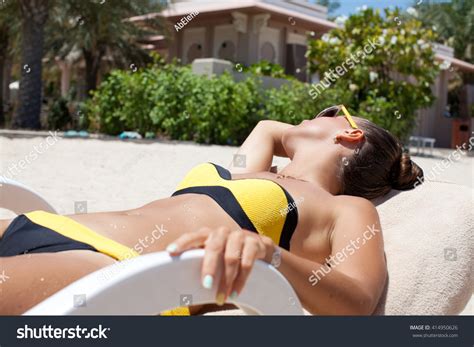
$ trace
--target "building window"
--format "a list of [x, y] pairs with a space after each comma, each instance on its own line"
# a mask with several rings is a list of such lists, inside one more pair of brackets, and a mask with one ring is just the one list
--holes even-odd
[[261, 46], [260, 53], [261, 59], [263, 59], [273, 63], [275, 62], [275, 56], [276, 56], [274, 47], [273, 46], [270, 42], [266, 42]]
[[233, 42], [228, 40], [222, 43], [219, 49], [218, 54], [218, 58], [230, 61], [234, 61], [235, 59], [235, 46]]
[[193, 43], [189, 48], [187, 54], [187, 61], [188, 63], [192, 63], [195, 59], [201, 58], [203, 55], [203, 51], [202, 46], [201, 44]]
[[307, 62], [306, 57], [306, 51], [307, 49], [305, 45], [295, 44], [286, 44], [286, 57], [285, 72], [286, 74], [295, 76], [298, 80], [303, 81], [307, 81], [307, 75], [306, 66]]

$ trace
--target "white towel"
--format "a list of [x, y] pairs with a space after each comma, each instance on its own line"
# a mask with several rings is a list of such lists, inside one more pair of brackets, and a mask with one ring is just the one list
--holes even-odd
[[473, 190], [469, 187], [448, 183], [427, 182], [412, 191], [399, 192], [393, 191], [386, 197], [375, 202], [381, 219], [388, 265], [389, 281], [386, 291], [379, 304], [376, 313], [390, 315], [449, 315], [460, 314], [472, 295], [473, 273], [473, 210]]

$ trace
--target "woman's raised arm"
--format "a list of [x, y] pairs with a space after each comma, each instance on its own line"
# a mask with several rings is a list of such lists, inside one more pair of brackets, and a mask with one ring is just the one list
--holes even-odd
[[261, 120], [252, 131], [234, 156], [229, 168], [232, 173], [244, 173], [265, 171], [269, 171], [271, 167], [273, 156], [288, 157], [281, 143], [281, 138], [284, 131], [289, 128], [293, 127], [293, 125], [281, 122], [270, 120]]

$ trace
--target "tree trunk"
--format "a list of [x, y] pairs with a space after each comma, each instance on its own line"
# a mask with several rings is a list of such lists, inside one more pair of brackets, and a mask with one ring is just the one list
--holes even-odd
[[6, 102], [3, 97], [4, 93], [3, 89], [4, 81], [5, 60], [6, 60], [0, 53], [0, 127], [3, 127], [5, 123], [4, 111]]
[[19, 128], [40, 129], [40, 117], [42, 101], [42, 66], [44, 30], [44, 25], [47, 19], [49, 4], [49, 0], [19, 0], [22, 17], [22, 58], [20, 67], [21, 71], [19, 98], [20, 105], [18, 113], [13, 122], [13, 127]]
[[3, 84], [3, 99], [6, 105], [6, 106], [11, 107], [11, 99], [10, 95], [11, 95], [9, 87], [11, 82], [12, 77], [12, 73], [13, 65], [11, 54], [6, 57], [3, 73], [4, 73], [3, 78], [4, 79]]
[[56, 62], [56, 63], [59, 68], [61, 72], [61, 80], [60, 84], [61, 96], [65, 98], [68, 96], [70, 85], [72, 70], [72, 63], [66, 59], [62, 60], [60, 60]]
[[6, 100], [4, 100], [4, 73], [6, 69], [6, 61], [7, 55], [9, 34], [8, 33], [8, 28], [2, 24], [0, 27], [0, 126], [3, 126], [5, 122], [4, 112]]
[[83, 50], [86, 68], [86, 74], [85, 78], [86, 78], [85, 84], [86, 90], [86, 96], [90, 98], [90, 92], [96, 89], [97, 85], [97, 80], [100, 67], [100, 62], [106, 50], [99, 48], [97, 51]]

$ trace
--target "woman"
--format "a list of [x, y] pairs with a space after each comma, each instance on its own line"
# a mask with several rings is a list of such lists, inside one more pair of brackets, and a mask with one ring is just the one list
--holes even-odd
[[[384, 195], [392, 189], [411, 189], [424, 172], [409, 157], [390, 133], [366, 120], [350, 116], [342, 105], [326, 109], [312, 120], [306, 120], [296, 126], [269, 120], [259, 122], [241, 147], [229, 171], [212, 163], [201, 164], [191, 170], [171, 197], [154, 201], [134, 210], [59, 216], [38, 211], [0, 222], [0, 269], [8, 278], [0, 284], [0, 314], [20, 314], [74, 281], [101, 268], [132, 256], [166, 250], [174, 256], [193, 248], [206, 248], [202, 268], [202, 285], [207, 289], [217, 288], [216, 304], [223, 305], [229, 297], [238, 296], [256, 259], [274, 264], [292, 285], [304, 307], [313, 314], [366, 315], [373, 312], [383, 290], [387, 275], [382, 236], [378, 214], [370, 199]], [[273, 155], [290, 158], [290, 163], [277, 174], [270, 172]], [[215, 276], [218, 266], [225, 266], [220, 279]], [[157, 225], [164, 231], [156, 237]], [[337, 116], [341, 109], [346, 116]]]

